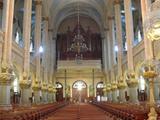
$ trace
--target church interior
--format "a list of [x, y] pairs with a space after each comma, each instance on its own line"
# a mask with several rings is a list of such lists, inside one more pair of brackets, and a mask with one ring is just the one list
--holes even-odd
[[0, 0], [0, 120], [91, 120], [160, 120], [160, 29], [160, 0]]

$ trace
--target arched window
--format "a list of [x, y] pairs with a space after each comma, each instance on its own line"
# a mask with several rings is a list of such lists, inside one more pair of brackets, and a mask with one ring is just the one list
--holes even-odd
[[86, 88], [87, 87], [85, 82], [81, 80], [76, 81], [73, 85], [73, 88], [80, 90]]
[[59, 88], [63, 88], [62, 84], [58, 82], [56, 84], [56, 88], [59, 89]]
[[104, 86], [103, 82], [99, 82], [97, 85], [97, 88], [104, 88]]

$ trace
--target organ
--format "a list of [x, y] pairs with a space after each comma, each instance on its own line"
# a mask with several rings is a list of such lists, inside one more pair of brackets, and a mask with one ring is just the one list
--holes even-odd
[[[89, 25], [86, 31], [85, 31], [81, 24], [77, 24], [73, 30], [72, 31], [68, 25], [68, 30], [67, 28], [66, 33], [59, 33], [57, 36], [57, 59], [60, 60], [75, 60], [76, 58], [86, 60], [97, 60], [101, 59], [102, 53], [102, 42], [101, 38], [100, 33], [93, 33], [90, 26]], [[81, 44], [80, 48], [79, 49], [81, 50], [73, 50], [73, 46], [78, 47], [76, 46], [75, 46], [75, 42], [77, 42], [77, 40], [79, 44]], [[78, 30], [80, 32], [78, 40], [75, 38], [78, 34]]]

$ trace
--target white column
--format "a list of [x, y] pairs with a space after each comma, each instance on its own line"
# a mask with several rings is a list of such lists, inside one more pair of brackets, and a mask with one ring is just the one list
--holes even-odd
[[159, 96], [160, 92], [159, 85], [160, 87], [160, 82], [156, 79], [154, 82], [154, 91], [155, 101], [159, 102], [160, 98]]
[[12, 38], [13, 20], [14, 2], [14, 0], [4, 0], [3, 3], [3, 14], [2, 27], [4, 32], [3, 41], [3, 46], [2, 61], [0, 77], [0, 109], [11, 109], [10, 96], [10, 90], [11, 80], [13, 79], [12, 72]]
[[108, 50], [107, 52], [108, 47], [107, 40], [107, 34], [106, 32], [106, 36], [103, 40], [102, 47], [103, 45], [103, 57], [104, 69], [105, 73], [107, 73], [108, 67], [108, 52], [107, 54]]
[[24, 15], [23, 22], [23, 32], [24, 48], [24, 56], [23, 73], [23, 77], [21, 81], [20, 82], [20, 86], [22, 90], [22, 94], [21, 101], [22, 105], [26, 105], [28, 106], [30, 104], [29, 97], [31, 97], [31, 90], [29, 89], [30, 85], [29, 80], [28, 82], [30, 75], [30, 49], [29, 51], [30, 47], [30, 43], [31, 29], [31, 23], [32, 7], [32, 0], [25, 0], [24, 3], [24, 13], [23, 17]]
[[[44, 50], [43, 56], [44, 55], [43, 59], [44, 61], [44, 79], [43, 84], [48, 84], [49, 82], [49, 64], [50, 66], [49, 59], [49, 55], [51, 55], [50, 52], [50, 46], [48, 34], [49, 34], [48, 31], [48, 26], [49, 18], [47, 17], [45, 17], [43, 18], [44, 22], [44, 27], [43, 34], [44, 32], [44, 37], [43, 44], [44, 42], [43, 46]], [[47, 91], [46, 90], [42, 90], [43, 95], [43, 99], [44, 101], [48, 101], [47, 98]]]
[[[124, 0], [125, 15], [126, 17], [125, 16], [126, 26], [126, 32], [127, 48], [127, 56], [128, 70], [134, 72], [133, 54], [133, 43], [132, 43], [134, 40], [133, 24], [132, 6], [131, 0]], [[130, 101], [134, 103], [138, 102], [138, 98], [137, 87], [138, 83], [136, 79], [131, 79], [131, 77], [129, 81], [134, 83], [130, 83], [131, 86], [129, 86], [130, 88]]]
[[[109, 56], [110, 54], [111, 68], [111, 82], [115, 82], [114, 69], [114, 65], [116, 64], [115, 57], [115, 48], [114, 50], [115, 44], [115, 37], [114, 22], [114, 17], [113, 16], [109, 16], [108, 18], [109, 26], [109, 33], [110, 41], [109, 39], [110, 43], [109, 46], [110, 44], [110, 52]], [[117, 89], [116, 88], [113, 92], [112, 90], [112, 95], [113, 99], [112, 97], [113, 102], [117, 102], [117, 97], [115, 93], [116, 93]]]
[[[120, 4], [120, 0], [115, 0], [114, 3], [115, 14], [116, 28], [117, 39], [118, 47], [118, 78], [122, 77], [122, 53], [123, 55], [122, 46], [122, 26], [121, 15]], [[126, 102], [125, 95], [125, 88], [120, 88], [119, 91], [119, 101], [122, 102]], [[124, 80], [122, 81], [118, 81], [120, 82], [124, 82]]]
[[[146, 60], [149, 60], [153, 58], [152, 43], [152, 41], [151, 40], [147, 40], [145, 33], [145, 31], [143, 31], [144, 37], [144, 41], [145, 55]], [[147, 15], [149, 11], [149, 8], [151, 4], [151, 0], [141, 0], [141, 5], [142, 17], [143, 27], [144, 25], [145, 19], [147, 19]]]
[[[36, 11], [35, 16], [36, 14], [35, 19], [35, 39], [34, 37], [35, 43], [35, 49], [36, 65], [36, 73], [35, 87], [33, 87], [34, 91], [35, 99], [35, 103], [40, 103], [40, 96], [39, 91], [40, 93], [39, 89], [40, 91], [39, 86], [41, 81], [40, 80], [40, 70], [41, 72], [40, 67], [41, 69], [40, 64], [40, 55], [39, 50], [41, 43], [41, 27], [42, 11], [42, 1], [40, 0], [36, 0], [35, 2], [36, 8], [35, 13]], [[38, 87], [36, 87], [37, 84]]]
[[109, 46], [110, 52], [109, 56], [110, 55], [111, 66], [111, 70], [116, 62], [115, 59], [115, 53], [114, 49], [115, 45], [115, 37], [114, 24], [114, 17], [113, 16], [109, 16], [108, 18], [109, 28], [109, 38], [111, 38], [107, 41], [109, 41], [109, 44], [110, 48]]

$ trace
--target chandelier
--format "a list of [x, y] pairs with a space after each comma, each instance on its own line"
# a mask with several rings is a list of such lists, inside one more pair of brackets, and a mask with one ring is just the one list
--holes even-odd
[[88, 51], [88, 48], [85, 42], [85, 40], [83, 36], [80, 32], [80, 12], [79, 14], [80, 9], [79, 5], [79, 1], [77, 1], [78, 5], [77, 3], [77, 9], [78, 7], [77, 12], [78, 10], [77, 15], [77, 26], [78, 24], [77, 32], [72, 41], [72, 43], [69, 49], [70, 51], [75, 52], [76, 52], [76, 54], [75, 58], [79, 58], [82, 59], [83, 57], [82, 53]]

